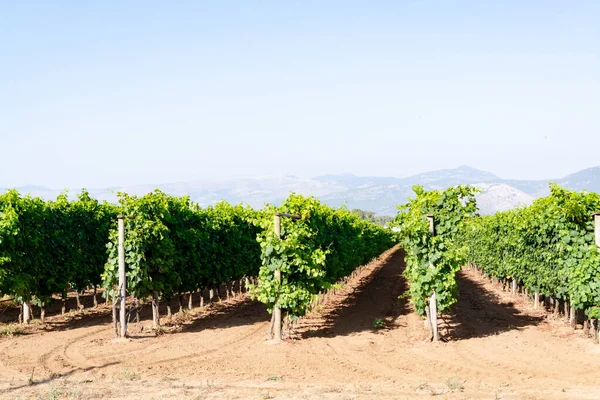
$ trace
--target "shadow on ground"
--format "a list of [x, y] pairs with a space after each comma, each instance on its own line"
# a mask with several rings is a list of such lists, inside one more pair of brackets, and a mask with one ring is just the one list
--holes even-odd
[[334, 299], [326, 303], [319, 317], [311, 318], [302, 321], [296, 331], [302, 338], [321, 337], [333, 337], [343, 335], [349, 335], [363, 331], [376, 330], [374, 324], [377, 319], [381, 321], [381, 328], [390, 327], [399, 316], [411, 312], [407, 298], [398, 298], [407, 290], [407, 284], [403, 275], [404, 267], [404, 251], [400, 249], [392, 254], [385, 264], [373, 273], [363, 278], [359, 285], [355, 287], [352, 292], [340, 302]]
[[458, 301], [450, 317], [445, 318], [445, 328], [441, 331], [446, 339], [454, 341], [485, 337], [538, 324], [543, 321], [543, 317], [523, 314], [515, 307], [513, 302], [505, 302], [495, 293], [487, 288], [484, 283], [473, 280], [462, 270], [457, 276], [459, 287]]
[[[221, 290], [223, 300], [219, 301], [215, 299], [212, 303], [208, 301], [208, 293], [204, 293], [205, 308], [196, 307], [200, 304], [200, 293], [194, 293], [192, 300], [194, 307], [191, 311], [187, 309], [187, 295], [183, 314], [177, 313], [179, 309], [177, 298], [168, 299], [173, 311], [173, 319], [165, 318], [167, 314], [167, 301], [161, 301], [159, 310], [164, 327], [179, 326], [173, 331], [198, 331], [203, 329], [222, 328], [247, 324], [251, 324], [257, 321], [267, 320], [271, 317], [267, 312], [265, 306], [260, 303], [251, 301], [248, 296], [234, 298], [230, 300], [225, 300], [225, 286]], [[97, 307], [93, 307], [93, 298], [91, 294], [80, 296], [81, 302], [85, 307], [77, 312], [75, 297], [69, 297], [67, 304], [68, 312], [61, 316], [61, 302], [57, 301], [47, 307], [47, 318], [45, 323], [40, 326], [40, 331], [59, 331], [103, 325], [109, 325], [112, 321], [112, 312], [111, 305], [101, 301]], [[140, 321], [146, 325], [152, 321], [152, 314], [149, 302], [140, 307]], [[18, 318], [19, 309], [14, 307], [4, 310], [4, 319], [8, 321]], [[132, 329], [131, 336], [136, 337], [134, 317], [132, 315], [129, 325]], [[35, 333], [35, 328], [30, 332], [26, 329], [18, 334], [30, 334]], [[34, 317], [39, 317], [39, 309], [34, 307]], [[42, 324], [37, 320], [33, 320], [32, 329], [37, 324]]]

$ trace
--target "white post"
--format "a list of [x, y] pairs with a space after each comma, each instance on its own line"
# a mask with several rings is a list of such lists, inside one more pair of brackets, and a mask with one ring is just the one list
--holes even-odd
[[[600, 251], [600, 212], [597, 212], [593, 214], [594, 218], [595, 234], [595, 243], [599, 248]], [[596, 321], [592, 320], [592, 326], [593, 328], [595, 322], [598, 325], [596, 329], [593, 334], [593, 339], [594, 343], [598, 343], [598, 337], [600, 333], [600, 320], [596, 319]]]
[[598, 212], [593, 214], [594, 218], [595, 230], [595, 241], [596, 245], [600, 247], [600, 212]]
[[[433, 340], [437, 342], [439, 339], [438, 327], [437, 318], [437, 298], [435, 290], [434, 290], [429, 300], [430, 315]], [[429, 229], [432, 236], [435, 236], [435, 227], [434, 218], [432, 214], [428, 214], [427, 218], [429, 222]], [[432, 264], [429, 265], [433, 268]]]
[[[274, 337], [275, 341], [280, 341], [282, 337], [282, 328], [281, 309], [276, 305], [273, 310], [274, 320]], [[280, 238], [281, 234], [281, 221], [279, 215], [274, 215], [274, 232], [277, 238]], [[281, 284], [281, 271], [278, 269], [274, 271], [274, 276], [277, 281]]]
[[120, 337], [125, 339], [127, 331], [126, 308], [126, 279], [125, 262], [124, 239], [124, 216], [119, 214], [118, 219], [118, 256], [119, 274], [120, 318]]
[[32, 318], [31, 305], [29, 301], [24, 301], [22, 305], [23, 313], [23, 323], [28, 324]]

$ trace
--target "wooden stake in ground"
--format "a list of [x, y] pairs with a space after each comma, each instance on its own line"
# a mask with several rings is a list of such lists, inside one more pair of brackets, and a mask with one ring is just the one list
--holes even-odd
[[598, 247], [600, 247], [600, 212], [598, 212], [593, 214], [594, 218], [595, 230], [595, 242]]
[[[437, 298], [435, 289], [429, 299], [429, 309], [430, 313], [429, 317], [431, 321], [432, 340], [436, 342], [439, 340], [438, 326], [437, 319]], [[435, 227], [434, 218], [432, 214], [428, 214], [427, 218], [429, 222], [429, 229], [432, 236], [435, 236]], [[433, 268], [432, 264], [429, 265]]]
[[[274, 337], [274, 341], [280, 341], [282, 338], [282, 326], [281, 309], [276, 303], [273, 311]], [[300, 218], [300, 216], [296, 215], [280, 213], [276, 213], [274, 216], [274, 232], [277, 238], [281, 239], [281, 217], [288, 217], [296, 220]], [[278, 269], [274, 271], [274, 278], [281, 284], [281, 271]]]
[[[595, 232], [595, 243], [599, 248], [599, 252], [600, 250], [600, 212], [597, 212], [593, 214], [594, 218]], [[594, 332], [594, 336], [593, 337], [594, 343], [598, 343], [598, 332], [600, 329], [600, 320], [595, 320], [598, 324], [597, 328]], [[594, 323], [594, 321], [591, 322]]]
[[119, 285], [120, 293], [119, 291], [120, 303], [120, 337], [125, 339], [127, 331], [126, 304], [126, 282], [125, 261], [124, 238], [124, 215], [118, 215], [118, 254], [119, 276]]
[[[281, 332], [282, 334], [282, 328], [281, 311], [280, 307], [276, 304], [273, 311], [274, 337], [275, 340], [282, 340]], [[274, 217], [274, 231], [277, 238], [280, 238], [281, 234], [281, 223], [280, 216], [276, 214]], [[281, 271], [277, 268], [274, 272], [275, 279], [280, 285], [281, 281]]]

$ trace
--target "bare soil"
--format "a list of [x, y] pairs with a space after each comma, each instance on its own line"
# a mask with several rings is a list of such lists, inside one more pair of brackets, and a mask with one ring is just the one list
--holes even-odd
[[143, 315], [142, 326], [131, 325], [132, 338], [124, 342], [114, 341], [109, 308], [105, 306], [49, 317], [46, 323], [35, 322], [11, 336], [5, 333], [15, 327], [0, 325], [0, 399], [397, 399], [434, 398], [447, 399], [596, 399], [600, 397], [600, 346], [592, 344], [582, 331], [570, 329], [564, 319], [553, 319], [543, 310], [535, 310], [528, 299], [505, 292], [473, 270], [465, 269], [459, 274], [460, 296], [453, 315], [443, 319], [441, 331], [444, 342], [429, 343], [423, 322], [402, 295], [406, 290], [402, 250], [395, 248], [361, 269], [359, 273], [308, 316], [299, 322], [288, 340], [280, 344], [270, 344], [266, 339], [270, 318], [263, 305], [251, 301], [246, 294], [164, 319], [165, 333], [155, 337], [147, 309]]

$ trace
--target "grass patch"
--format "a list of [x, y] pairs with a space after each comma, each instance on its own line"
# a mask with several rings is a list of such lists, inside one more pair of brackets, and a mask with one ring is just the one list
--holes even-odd
[[6, 325], [0, 326], [0, 336], [8, 336], [10, 337], [19, 335], [23, 333], [19, 325], [17, 324], [8, 324]]
[[447, 385], [448, 389], [454, 392], [462, 392], [464, 389], [464, 381], [460, 381], [454, 378], [448, 378], [446, 382], [446, 387]]
[[376, 318], [373, 323], [373, 327], [376, 329], [380, 329], [385, 327], [385, 322], [383, 318]]
[[61, 395], [63, 394], [62, 392], [58, 390], [53, 386], [51, 385], [48, 392], [44, 394], [39, 394], [37, 395], [37, 399], [42, 400], [59, 400]]
[[416, 388], [417, 391], [423, 391], [427, 392], [432, 396], [436, 396], [442, 394], [442, 392], [433, 387], [426, 382], [421, 382]]
[[124, 368], [121, 373], [121, 376], [120, 376], [122, 380], [132, 381], [136, 381], [140, 379], [141, 378], [139, 374], [133, 371], [130, 371], [126, 368]]

